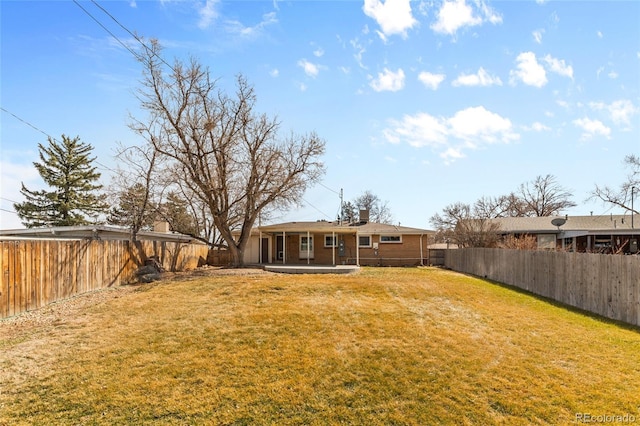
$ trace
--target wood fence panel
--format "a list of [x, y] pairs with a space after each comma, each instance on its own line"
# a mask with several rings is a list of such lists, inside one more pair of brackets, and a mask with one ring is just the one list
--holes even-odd
[[11, 294], [9, 290], [9, 285], [10, 281], [9, 276], [10, 271], [9, 258], [9, 245], [2, 244], [0, 255], [0, 270], [1, 274], [0, 279], [0, 317], [5, 317], [9, 315], [9, 295]]
[[12, 245], [9, 257], [10, 272], [9, 277], [9, 289], [10, 293], [9, 300], [9, 315], [13, 315], [20, 312], [19, 307], [20, 289], [17, 283], [20, 271], [17, 259], [19, 255], [18, 251], [19, 249], [18, 242], [12, 243]]
[[126, 284], [135, 279], [135, 272], [150, 256], [158, 256], [162, 264], [167, 270], [176, 271], [196, 268], [206, 260], [209, 251], [206, 245], [147, 241], [134, 243], [127, 241], [75, 240], [20, 240], [18, 241], [0, 241], [0, 318], [16, 315], [21, 312], [40, 308], [52, 302], [86, 292], [108, 287]]
[[445, 251], [445, 266], [454, 270], [487, 278], [524, 289], [531, 292], [602, 316], [640, 326], [640, 256], [609, 255], [595, 254], [493, 249], [457, 249]]

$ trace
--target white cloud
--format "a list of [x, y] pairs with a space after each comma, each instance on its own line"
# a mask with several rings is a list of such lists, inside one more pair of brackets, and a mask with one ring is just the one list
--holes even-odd
[[439, 85], [445, 80], [446, 76], [443, 74], [436, 74], [424, 71], [419, 74], [418, 79], [420, 81], [428, 88], [433, 90], [437, 90]]
[[540, 30], [536, 30], [532, 33], [534, 40], [537, 44], [541, 44], [542, 42], [542, 38], [545, 31], [544, 29], [538, 29]]
[[232, 34], [236, 34], [244, 38], [250, 39], [254, 39], [263, 34], [265, 28], [270, 25], [274, 24], [278, 22], [277, 17], [275, 12], [270, 12], [263, 15], [262, 21], [254, 26], [244, 26], [241, 22], [230, 20], [225, 22], [226, 30]]
[[552, 129], [547, 126], [539, 122], [534, 122], [530, 128], [527, 130], [531, 130], [539, 132], [545, 131], [549, 131]]
[[278, 77], [279, 75], [279, 70], [277, 68], [273, 68], [275, 69], [272, 69], [269, 73], [270, 76], [274, 77]]
[[475, 147], [481, 141], [488, 143], [503, 142], [508, 142], [519, 138], [512, 130], [512, 124], [509, 120], [487, 110], [481, 106], [479, 107], [473, 107], [457, 112], [453, 117], [448, 120], [452, 135], [460, 139], [464, 139], [468, 146]]
[[631, 117], [637, 113], [638, 113], [638, 108], [635, 107], [631, 101], [627, 100], [618, 100], [609, 105], [608, 110], [614, 123], [618, 125], [624, 125], [629, 126], [631, 123]]
[[363, 60], [363, 56], [366, 51], [365, 47], [362, 45], [358, 39], [351, 39], [350, 43], [355, 52], [354, 54], [354, 58], [358, 64], [362, 69], [367, 69], [367, 68], [363, 63], [362, 58]]
[[632, 116], [639, 112], [638, 108], [634, 106], [632, 102], [628, 100], [617, 100], [610, 104], [606, 104], [601, 102], [593, 102], [588, 105], [595, 110], [603, 110], [608, 112], [612, 121], [619, 126], [629, 127], [631, 124], [631, 120]]
[[377, 92], [384, 91], [397, 91], [401, 90], [404, 86], [405, 75], [403, 69], [398, 69], [398, 71], [394, 72], [386, 68], [382, 71], [384, 72], [378, 73], [378, 77], [370, 82], [370, 86]]
[[384, 133], [388, 141], [395, 144], [405, 141], [410, 145], [416, 147], [446, 145], [448, 132], [449, 132], [446, 124], [446, 120], [423, 113], [418, 113], [412, 116], [406, 114], [401, 121], [392, 120], [393, 129], [386, 129]]
[[[464, 27], [470, 27], [480, 25], [485, 22], [489, 22], [495, 25], [502, 22], [502, 17], [496, 13], [482, 0], [476, 0], [471, 4], [464, 0], [445, 0], [441, 6], [437, 13], [437, 20], [430, 27], [434, 32], [442, 34], [455, 35], [458, 30]], [[477, 10], [473, 10], [472, 4], [476, 6]]]
[[313, 63], [304, 59], [302, 59], [297, 62], [297, 65], [301, 67], [307, 75], [313, 78], [317, 77], [320, 71], [321, 66]]
[[603, 33], [601, 31], [597, 31], [597, 33], [596, 33], [598, 38], [602, 39], [603, 37]]
[[452, 85], [457, 87], [460, 86], [483, 86], [502, 85], [502, 82], [500, 78], [495, 76], [492, 76], [483, 68], [481, 66], [476, 74], [461, 74], [457, 79], [453, 81]]
[[318, 48], [313, 52], [314, 56], [318, 57], [322, 57], [324, 54], [324, 50], [322, 48]]
[[581, 140], [585, 140], [590, 139], [597, 135], [605, 136], [607, 139], [610, 137], [611, 129], [598, 120], [592, 120], [586, 117], [585, 118], [579, 119], [574, 120], [573, 123], [575, 126], [580, 128], [584, 131], [581, 137]]
[[449, 164], [458, 159], [463, 158], [466, 156], [462, 153], [461, 149], [457, 148], [450, 147], [445, 150], [445, 151], [440, 153], [440, 157], [445, 161], [445, 164]]
[[550, 71], [554, 72], [562, 76], [565, 76], [573, 80], [573, 69], [571, 65], [566, 65], [564, 60], [557, 59], [549, 55], [547, 55], [543, 58], [545, 63], [550, 67]]
[[519, 54], [516, 59], [517, 65], [517, 69], [510, 72], [510, 81], [513, 85], [518, 81], [522, 81], [523, 83], [531, 86], [540, 87], [544, 86], [547, 82], [546, 72], [544, 68], [538, 63], [534, 53], [532, 52], [524, 52]]
[[448, 161], [464, 156], [464, 150], [481, 148], [485, 145], [501, 142], [508, 143], [519, 138], [518, 134], [514, 132], [512, 124], [509, 120], [480, 106], [468, 108], [457, 112], [450, 118], [433, 116], [429, 114], [420, 112], [414, 115], [406, 115], [400, 120], [389, 120], [390, 126], [382, 132], [388, 142], [396, 144], [404, 142], [414, 147], [430, 147], [440, 152], [440, 156]]
[[198, 26], [202, 29], [208, 28], [213, 21], [218, 17], [218, 13], [216, 9], [217, 3], [218, 5], [218, 0], [207, 0], [202, 4], [198, 4], [198, 13], [200, 17], [198, 24]]
[[406, 39], [408, 30], [418, 23], [412, 15], [411, 9], [410, 0], [365, 0], [363, 8], [364, 13], [376, 21], [382, 30], [377, 32], [384, 41], [388, 36], [395, 35], [399, 35]]

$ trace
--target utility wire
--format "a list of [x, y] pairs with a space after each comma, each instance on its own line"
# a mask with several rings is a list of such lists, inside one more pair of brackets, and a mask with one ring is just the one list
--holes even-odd
[[[149, 52], [153, 52], [154, 57], [155, 56], [168, 67], [175, 71], [172, 66], [168, 63], [160, 56], [156, 53], [148, 46], [144, 42], [137, 34], [131, 31], [125, 26], [109, 12], [104, 8], [96, 1], [92, 0], [92, 3], [100, 9], [104, 13], [108, 16], [117, 24], [129, 34], [145, 48]], [[108, 33], [117, 39], [111, 32]], [[140, 56], [134, 53], [137, 59]], [[91, 17], [96, 20], [93, 16]], [[77, 3], [76, 0], [73, 1]]]
[[319, 185], [332, 192], [336, 194], [336, 195], [340, 195], [340, 193], [325, 185], [321, 182], [319, 182]]
[[73, 0], [74, 3], [102, 28], [135, 57], [136, 59], [140, 60], [143, 58], [125, 43], [122, 41], [88, 11], [76, 0]]
[[60, 143], [58, 140], [29, 122], [21, 118], [15, 114], [0, 106], [0, 109], [5, 112], [9, 114], [18, 120], [37, 131], [41, 133], [58, 143]]
[[4, 197], [0, 197], [0, 199], [10, 202], [14, 203], [18, 203], [18, 202]]
[[[54, 137], [22, 118], [4, 108], [5, 107], [0, 107], [1, 110], [9, 114], [21, 122], [41, 133], [48, 137], [50, 139], [60, 144], [61, 142]], [[117, 171], [101, 163], [96, 160], [95, 163], [102, 167], [104, 169], [112, 172], [117, 174]], [[10, 201], [5, 198], [1, 198]], [[16, 201], [11, 201], [14, 202]]]
[[322, 211], [318, 208], [306, 200], [307, 199], [302, 198], [303, 201], [308, 205], [323, 215], [330, 219], [332, 219], [331, 216], [327, 215], [326, 213]]

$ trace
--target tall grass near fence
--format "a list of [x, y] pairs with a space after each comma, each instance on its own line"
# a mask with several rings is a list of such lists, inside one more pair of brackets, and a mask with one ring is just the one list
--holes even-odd
[[475, 248], [448, 250], [445, 255], [445, 266], [454, 270], [479, 276], [523, 289], [535, 294], [612, 319], [621, 321], [634, 325], [640, 325], [640, 256], [605, 255], [599, 254], [476, 248]]
[[0, 318], [11, 316], [22, 312], [39, 308], [55, 301], [102, 288], [117, 286], [131, 281], [135, 276], [136, 269], [152, 256], [157, 256], [165, 269], [175, 271], [194, 268], [207, 257], [208, 247], [204, 245], [148, 241], [132, 242], [126, 241], [74, 240], [18, 240], [14, 241], [0, 241]]

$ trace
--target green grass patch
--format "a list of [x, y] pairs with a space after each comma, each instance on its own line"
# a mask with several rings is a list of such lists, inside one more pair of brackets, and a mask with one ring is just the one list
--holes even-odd
[[438, 269], [365, 268], [357, 275], [222, 275], [159, 283], [84, 310], [83, 314], [33, 329], [19, 338], [4, 339], [0, 321], [0, 424], [406, 424], [572, 424], [579, 412], [594, 415], [633, 415], [640, 423], [640, 332], [601, 320], [486, 281]]

